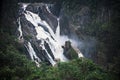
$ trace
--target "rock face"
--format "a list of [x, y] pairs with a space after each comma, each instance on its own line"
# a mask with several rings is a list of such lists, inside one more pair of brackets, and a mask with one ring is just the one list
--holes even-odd
[[71, 59], [75, 59], [78, 58], [78, 54], [71, 45], [71, 42], [70, 41], [66, 41], [65, 43], [64, 50], [64, 55], [68, 57], [67, 58], [71, 60]]
[[[18, 24], [18, 32], [19, 30], [18, 39], [19, 41], [23, 41], [23, 43], [29, 53], [30, 58], [36, 63], [38, 67], [40, 66], [39, 62], [48, 62], [48, 64], [52, 64], [53, 66], [55, 65], [57, 61], [63, 61], [61, 62], [68, 61], [68, 59], [78, 58], [78, 53], [73, 49], [70, 42], [66, 40], [72, 40], [67, 37], [64, 38], [61, 34], [63, 35], [70, 36], [66, 34], [69, 34], [71, 30], [70, 29], [68, 23], [65, 23], [65, 26], [64, 25], [65, 17], [59, 17], [55, 15], [51, 12], [50, 7], [53, 5], [51, 4], [40, 3], [28, 4], [20, 3], [19, 16], [17, 20]], [[64, 42], [65, 44], [65, 46], [63, 50], [62, 46], [64, 46]], [[66, 41], [68, 42], [65, 43], [65, 41]], [[66, 25], [68, 27], [65, 27]]]

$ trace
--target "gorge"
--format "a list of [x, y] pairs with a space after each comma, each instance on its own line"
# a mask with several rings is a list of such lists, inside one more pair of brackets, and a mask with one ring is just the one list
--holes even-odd
[[[64, 56], [63, 52], [66, 53], [62, 47], [63, 46], [65, 45], [65, 42], [69, 40], [72, 44], [72, 47], [76, 46], [76, 49], [78, 46], [73, 43], [77, 43], [78, 42], [74, 42], [76, 41], [69, 38], [68, 39], [68, 35], [60, 35], [61, 31], [62, 31], [60, 27], [60, 20], [61, 18], [56, 16], [53, 14], [51, 12], [48, 6], [53, 4], [36, 3], [32, 4], [28, 3], [28, 4], [23, 3], [19, 3], [20, 7], [21, 6], [19, 11], [18, 24], [19, 25], [18, 28], [19, 33], [18, 40], [20, 41], [24, 41], [24, 44], [29, 53], [30, 56], [32, 60], [36, 62], [38, 64], [42, 61], [47, 61], [53, 65], [53, 67], [56, 63], [55, 59], [56, 60], [59, 60], [63, 62], [68, 61], [67, 57], [65, 56]], [[78, 48], [76, 53], [74, 53], [75, 55], [79, 54], [79, 58], [80, 57], [83, 57], [83, 55]], [[37, 54], [34, 49], [35, 47], [37, 51]], [[24, 39], [27, 37], [29, 37], [29, 39]], [[34, 48], [31, 46], [34, 45]], [[42, 17], [42, 18], [40, 17], [41, 15]], [[79, 50], [79, 53], [78, 52]]]
[[119, 10], [120, 4], [119, 0], [69, 0], [71, 1], [65, 0], [13, 0], [9, 1], [5, 0], [1, 2], [0, 8], [1, 13], [0, 18], [0, 79], [3, 80], [119, 80], [120, 68], [119, 70], [120, 64], [120, 51], [119, 47], [120, 45], [119, 41], [120, 41], [119, 33], [120, 29], [119, 25]]

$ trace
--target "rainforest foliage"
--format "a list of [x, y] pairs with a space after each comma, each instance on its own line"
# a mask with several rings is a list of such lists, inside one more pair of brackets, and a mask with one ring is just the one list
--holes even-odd
[[23, 55], [12, 45], [7, 45], [5, 51], [0, 51], [0, 61], [2, 61], [0, 65], [0, 76], [1, 80], [113, 80], [113, 79], [117, 80], [116, 76], [111, 74], [99, 66], [94, 63], [90, 60], [84, 58], [76, 59], [73, 60], [69, 62], [61, 62], [57, 64], [53, 67], [54, 66], [49, 66], [44, 63], [41, 63], [41, 66], [39, 68], [34, 65], [36, 64], [30, 61]]
[[[84, 58], [78, 59], [73, 59], [72, 61], [63, 63], [58, 63], [55, 67], [49, 66], [44, 63], [41, 63], [41, 67], [36, 67], [34, 63], [27, 58], [25, 54], [26, 52], [25, 48], [19, 43], [18, 43], [17, 39], [13, 34], [17, 33], [16, 32], [16, 22], [12, 21], [16, 21], [17, 15], [17, 3], [23, 0], [5, 0], [4, 0], [2, 4], [0, 5], [1, 7], [1, 13], [0, 18], [1, 16], [0, 23], [0, 80], [51, 80], [119, 80], [120, 70], [120, 42], [120, 22], [119, 24], [120, 18], [120, 11], [119, 13], [120, 7], [120, 1], [118, 0], [69, 0], [71, 1], [65, 0], [50, 0], [52, 1], [45, 0], [45, 2], [53, 3], [57, 3], [57, 1], [60, 1], [59, 5], [63, 5], [66, 10], [66, 14], [70, 16], [71, 16], [79, 12], [81, 9], [80, 5], [85, 6], [83, 5], [87, 5], [90, 9], [91, 10], [90, 14], [91, 18], [90, 22], [86, 24], [80, 26], [84, 26], [84, 28], [82, 27], [77, 29], [76, 33], [81, 37], [80, 35], [95, 37], [98, 41], [97, 50], [97, 60], [93, 61]], [[99, 21], [99, 12], [101, 7], [105, 7], [105, 10], [110, 11], [110, 15], [112, 16], [105, 15], [109, 17], [107, 18], [103, 17]], [[33, 1], [40, 2], [44, 2], [43, 0], [24, 0], [23, 1], [24, 2], [35, 2]], [[72, 19], [76, 17], [72, 17], [70, 18], [74, 24], [74, 25], [78, 25], [76, 19]], [[94, 62], [96, 61], [98, 61], [96, 65]], [[28, 36], [27, 39], [28, 39], [32, 36]], [[106, 67], [101, 67], [101, 66], [105, 66]]]
[[41, 63], [41, 65], [40, 67], [36, 67], [35, 63], [30, 60], [28, 60], [24, 53], [25, 51], [23, 47], [21, 47], [19, 43], [15, 40], [16, 38], [6, 34], [6, 36], [4, 33], [4, 37], [5, 35], [6, 37], [5, 41], [3, 37], [1, 40], [1, 46], [2, 48], [0, 50], [0, 79], [3, 80], [119, 80], [119, 79], [116, 74], [110, 71], [108, 71], [101, 67], [97, 65], [91, 60], [84, 58], [74, 59], [68, 62], [60, 62], [53, 67], [53, 66], [48, 65], [45, 63]]

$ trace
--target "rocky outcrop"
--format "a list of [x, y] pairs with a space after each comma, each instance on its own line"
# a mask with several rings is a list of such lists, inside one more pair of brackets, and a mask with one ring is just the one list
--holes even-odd
[[[23, 43], [29, 53], [28, 54], [32, 60], [36, 63], [38, 67], [40, 66], [39, 63], [43, 62], [47, 62], [49, 64], [56, 65], [57, 62], [62, 61], [67, 61], [69, 58], [70, 60], [73, 59], [78, 58], [78, 53], [72, 47], [70, 41], [64, 42], [68, 39], [68, 37], [65, 39], [61, 38], [63, 37], [60, 35], [64, 35], [69, 36], [72, 30], [70, 29], [69, 24], [67, 18], [64, 16], [59, 17], [55, 15], [51, 12], [50, 7], [52, 4], [39, 3], [29, 4], [21, 3], [19, 4], [20, 6], [18, 20], [18, 30], [19, 32], [18, 37], [19, 41], [23, 41]], [[65, 42], [65, 46], [63, 50], [62, 45]], [[63, 39], [63, 41], [62, 43], [60, 40]]]
[[71, 60], [71, 59], [75, 59], [78, 58], [78, 54], [71, 45], [71, 42], [70, 41], [66, 41], [65, 44], [65, 46], [63, 46], [64, 50], [64, 54], [67, 58]]

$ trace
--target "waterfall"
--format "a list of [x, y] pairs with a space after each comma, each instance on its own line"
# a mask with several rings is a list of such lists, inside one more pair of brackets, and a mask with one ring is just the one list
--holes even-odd
[[[56, 37], [56, 35], [52, 29], [47, 22], [41, 19], [38, 15], [39, 14], [36, 14], [32, 12], [26, 10], [26, 13], [24, 13], [26, 19], [30, 22], [35, 26], [35, 29], [37, 33], [36, 38], [39, 40], [43, 40], [47, 42], [48, 42], [49, 45], [53, 54], [56, 59], [60, 59], [60, 61], [66, 61], [67, 60], [63, 54], [63, 51], [62, 46], [57, 38], [59, 36], [60, 36], [59, 32], [60, 34], [59, 21], [58, 24], [58, 30], [57, 28], [58, 32]], [[48, 32], [44, 30], [46, 29], [42, 28], [45, 27], [48, 31]], [[39, 23], [40, 25], [41, 26], [38, 25]]]
[[[28, 23], [32, 23], [30, 25], [34, 26], [34, 28], [30, 27], [29, 26], [28, 24], [24, 31], [24, 28], [22, 33], [21, 24], [21, 22], [19, 21], [23, 21], [19, 19], [24, 19], [20, 17], [18, 19], [18, 23], [19, 25], [18, 30], [20, 33], [19, 38], [18, 36], [19, 40], [25, 36], [29, 36], [28, 35], [30, 31], [31, 33], [30, 29], [31, 30], [35, 29], [33, 30], [37, 33], [34, 34], [30, 33], [31, 35], [35, 37], [29, 40], [24, 40], [28, 43], [24, 45], [29, 53], [31, 59], [35, 62], [38, 67], [41, 65], [39, 64], [43, 59], [43, 61], [45, 60], [51, 63], [53, 67], [56, 63], [56, 60], [58, 60], [62, 62], [68, 61], [68, 60], [64, 54], [63, 55], [64, 49], [61, 47], [64, 46], [65, 42], [66, 41], [70, 40], [71, 42], [73, 41], [66, 36], [61, 36], [60, 33], [61, 29], [60, 31], [60, 18], [58, 18], [54, 15], [51, 12], [48, 6], [49, 5], [45, 5], [46, 11], [49, 12], [45, 14], [47, 14], [55, 18], [53, 19], [56, 19], [57, 22], [56, 29], [55, 33], [51, 27], [53, 26], [48, 25], [51, 23], [48, 23], [45, 19], [41, 19], [43, 18], [38, 14], [33, 12], [26, 9], [29, 4], [23, 4], [23, 7], [22, 7], [24, 11], [23, 10], [22, 15], [27, 22], [28, 20]], [[77, 47], [74, 49], [78, 52], [78, 56], [80, 57], [84, 57], [83, 56], [80, 51], [79, 51]], [[34, 44], [35, 41], [35, 43], [36, 45], [37, 43], [37, 46], [35, 45], [36, 46], [38, 50], [34, 49], [32, 46], [31, 42]], [[43, 16], [45, 15], [43, 14], [42, 14]], [[25, 33], [24, 34], [24, 35], [21, 34]], [[36, 50], [37, 52], [37, 53], [35, 52]], [[33, 42], [31, 41], [34, 41], [34, 42]], [[27, 32], [27, 35], [26, 34]]]
[[30, 42], [29, 41], [26, 47], [32, 60], [35, 61], [35, 62], [39, 68], [39, 65], [40, 67], [39, 62], [41, 62], [40, 58], [37, 57], [36, 53], [33, 48]]
[[18, 30], [20, 33], [19, 38], [18, 36], [18, 40], [19, 40], [23, 39], [21, 26], [20, 20], [20, 16], [17, 20], [18, 24], [19, 25]]
[[50, 10], [47, 4], [45, 5], [46, 9], [49, 13], [50, 14], [55, 18], [58, 18], [54, 15], [53, 14]]
[[30, 4], [28, 3], [29, 4], [21, 3], [24, 5], [22, 7], [25, 12], [26, 8], [26, 7]]
[[46, 3], [46, 8], [49, 13], [51, 13], [51, 12], [47, 4]]
[[[26, 11], [26, 13], [24, 13], [25, 16], [28, 21], [32, 23], [35, 27], [39, 27], [42, 28], [42, 26], [46, 27], [49, 31], [50, 35], [55, 39], [55, 35], [52, 29], [46, 21], [42, 20], [41, 19], [38, 15], [38, 14], [33, 13], [29, 11]], [[39, 23], [41, 26], [38, 26]], [[40, 36], [36, 37], [39, 38], [39, 37]], [[45, 33], [46, 33], [46, 32], [45, 31]]]
[[45, 48], [44, 44], [44, 40], [43, 39], [40, 45], [41, 46], [44, 51], [45, 49], [46, 54], [47, 52], [48, 59], [53, 66], [57, 63], [52, 59], [52, 58], [48, 52]]
[[57, 18], [58, 24], [57, 28], [56, 29], [56, 34], [58, 41], [60, 38], [60, 27], [59, 18]]
[[[17, 20], [18, 24], [18, 30], [20, 34], [19, 35], [18, 40], [22, 40], [23, 39], [23, 35], [21, 34], [23, 34], [21, 24], [20, 20], [21, 20], [19, 16]], [[22, 8], [25, 12], [27, 6], [30, 4], [28, 3], [29, 4], [22, 3]], [[19, 2], [18, 4], [20, 4]]]

